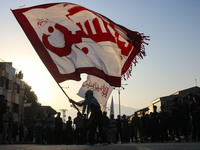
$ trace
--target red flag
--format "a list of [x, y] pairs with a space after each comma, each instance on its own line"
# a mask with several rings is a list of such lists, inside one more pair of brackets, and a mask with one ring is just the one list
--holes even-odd
[[57, 82], [59, 83], [68, 80], [81, 80], [80, 75], [81, 73], [85, 73], [93, 75], [103, 79], [112, 86], [121, 86], [121, 76], [127, 72], [128, 77], [130, 74], [132, 63], [136, 63], [136, 56], [144, 56], [145, 54], [143, 45], [144, 41], [142, 41], [148, 38], [137, 32], [132, 31], [122, 26], [115, 23], [109, 19], [97, 13], [75, 4], [67, 3], [56, 3], [52, 4], [46, 4], [32, 7], [13, 10], [12, 11], [18, 21], [41, 59]]

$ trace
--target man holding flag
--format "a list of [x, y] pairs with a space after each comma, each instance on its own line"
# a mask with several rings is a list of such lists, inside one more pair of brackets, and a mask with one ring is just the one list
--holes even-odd
[[93, 95], [93, 91], [92, 90], [88, 90], [85, 94], [85, 101], [81, 102], [83, 103], [78, 103], [71, 99], [70, 98], [70, 102], [74, 104], [79, 106], [83, 106], [82, 115], [83, 116], [85, 112], [86, 108], [87, 109], [87, 113], [86, 115], [88, 119], [89, 112], [90, 114], [91, 112], [89, 119], [89, 142], [91, 145], [95, 144], [94, 138], [98, 126], [99, 133], [101, 137], [101, 139], [104, 143], [103, 135], [102, 122], [102, 113], [101, 108], [97, 100]]

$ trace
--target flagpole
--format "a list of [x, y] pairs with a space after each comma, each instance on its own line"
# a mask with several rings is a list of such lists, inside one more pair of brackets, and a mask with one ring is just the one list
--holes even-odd
[[[121, 117], [121, 110], [120, 97], [120, 91], [125, 89], [122, 85], [121, 87], [115, 88], [114, 89], [118, 90], [119, 102], [119, 114]], [[127, 84], [120, 84], [123, 85], [129, 85]]]
[[[56, 82], [61, 89], [68, 99], [70, 103], [70, 99], [66, 92], [64, 91], [60, 84], [56, 81]], [[76, 107], [74, 103], [72, 103], [72, 104], [77, 111], [81, 114], [79, 109]]]

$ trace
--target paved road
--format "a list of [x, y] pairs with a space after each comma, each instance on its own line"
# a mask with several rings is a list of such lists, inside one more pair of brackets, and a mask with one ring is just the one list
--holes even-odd
[[200, 150], [200, 143], [149, 143], [141, 144], [143, 143], [140, 143], [136, 144], [119, 144], [101, 145], [96, 145], [92, 146], [86, 145], [41, 145], [27, 144], [21, 145], [23, 144], [4, 145], [0, 145], [0, 150]]

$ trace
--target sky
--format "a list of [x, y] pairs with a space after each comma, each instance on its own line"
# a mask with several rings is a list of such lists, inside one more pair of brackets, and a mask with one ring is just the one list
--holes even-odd
[[[145, 46], [146, 50], [147, 56], [140, 60], [136, 67], [133, 68], [131, 77], [127, 80], [122, 82], [125, 89], [120, 91], [120, 101], [121, 105], [137, 109], [141, 109], [151, 105], [152, 101], [158, 98], [172, 94], [180, 90], [186, 89], [195, 86], [200, 86], [200, 50], [199, 46], [200, 38], [200, 0], [153, 0], [149, 1], [145, 0], [123, 0], [125, 1], [117, 0], [73, 0], [69, 1], [57, 0], [8, 0], [0, 5], [0, 59], [13, 63], [13, 67], [24, 72], [24, 81], [30, 85], [38, 97], [39, 102], [43, 105], [48, 105], [56, 109], [67, 109], [70, 111], [70, 104], [67, 98], [46, 68], [35, 51], [10, 9], [15, 9], [48, 3], [63, 2], [68, 2], [77, 4], [99, 13], [109, 18], [115, 22], [128, 28], [131, 30], [140, 32], [150, 37], [149, 45]], [[82, 84], [86, 79], [86, 75], [82, 75], [82, 80], [78, 82], [76, 81], [67, 81], [61, 84], [69, 97], [77, 101], [83, 99], [76, 95]], [[117, 89], [113, 91], [107, 103], [110, 103], [112, 95], [115, 104], [119, 104], [119, 97]]]

